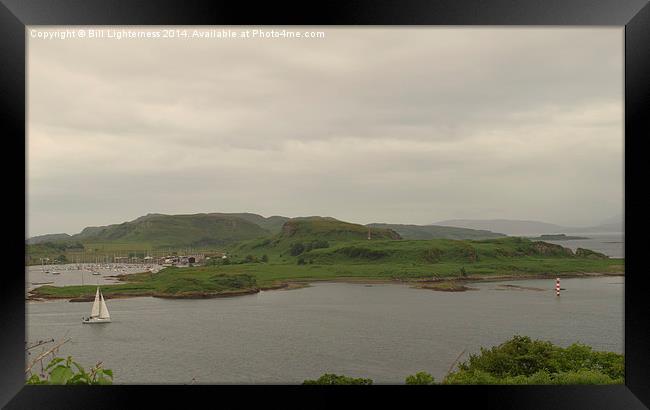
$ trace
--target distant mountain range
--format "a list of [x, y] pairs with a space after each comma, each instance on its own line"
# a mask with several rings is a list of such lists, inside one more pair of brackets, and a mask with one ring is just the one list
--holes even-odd
[[97, 244], [118, 244], [125, 248], [134, 247], [160, 248], [224, 246], [237, 242], [279, 235], [285, 239], [308, 232], [313, 236], [321, 236], [325, 239], [341, 237], [362, 239], [367, 237], [369, 229], [373, 239], [438, 239], [475, 240], [496, 238], [512, 235], [518, 236], [548, 234], [601, 232], [622, 231], [622, 222], [610, 221], [599, 226], [578, 228], [567, 227], [536, 221], [499, 219], [489, 220], [460, 219], [443, 221], [430, 225], [419, 225], [376, 223], [365, 225], [341, 221], [334, 218], [314, 216], [292, 218], [281, 216], [266, 217], [252, 213], [210, 213], [171, 215], [152, 213], [127, 222], [103, 226], [86, 227], [80, 233], [73, 235], [61, 233], [36, 236], [28, 239], [27, 244], [37, 246], [56, 244], [63, 246]]
[[373, 227], [391, 229], [398, 233], [405, 239], [458, 239], [456, 240], [472, 239], [476, 240], [497, 238], [506, 236], [505, 234], [492, 232], [488, 230], [474, 229], [470, 229], [462, 227], [458, 227], [435, 225], [419, 225], [397, 224], [374, 223], [366, 225]]
[[75, 242], [84, 244], [93, 243], [111, 243], [147, 245], [149, 247], [185, 247], [189, 246], [198, 247], [216, 245], [225, 245], [233, 242], [266, 236], [279, 232], [282, 225], [288, 218], [276, 217], [265, 218], [254, 214], [236, 214], [211, 213], [207, 214], [176, 215], [148, 214], [137, 219], [119, 224], [84, 228], [80, 233], [73, 235], [58, 234], [37, 236], [29, 239], [27, 244], [43, 244], [53, 242]]
[[237, 242], [281, 234], [285, 237], [298, 236], [305, 232], [325, 238], [345, 237], [363, 239], [367, 237], [369, 229], [373, 239], [483, 239], [501, 237], [506, 235], [480, 230], [440, 226], [429, 226], [386, 224], [372, 224], [364, 225], [341, 221], [334, 218], [317, 216], [290, 218], [282, 216], [266, 217], [251, 213], [209, 213], [178, 215], [169, 215], [153, 213], [123, 223], [104, 226], [85, 227], [80, 233], [72, 235], [64, 233], [35, 236], [26, 240], [29, 245], [66, 244], [119, 244], [125, 247], [134, 247], [145, 246], [149, 248], [222, 246]]
[[71, 235], [64, 233], [59, 233], [55, 234], [48, 234], [37, 236], [32, 237], [27, 240], [27, 244], [37, 244], [41, 243], [57, 241], [70, 239]]
[[504, 233], [508, 235], [530, 235], [549, 234], [572, 233], [598, 233], [623, 232], [623, 221], [622, 216], [619, 218], [612, 218], [604, 223], [599, 225], [587, 227], [568, 227], [539, 221], [521, 220], [497, 219], [486, 220], [480, 219], [458, 219], [441, 221], [434, 224], [463, 228], [486, 230]]

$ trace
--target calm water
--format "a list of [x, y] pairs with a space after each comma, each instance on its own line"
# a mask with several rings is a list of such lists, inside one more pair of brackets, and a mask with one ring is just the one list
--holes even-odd
[[368, 285], [333, 283], [320, 283], [304, 289], [266, 292], [235, 298], [198, 300], [169, 300], [153, 298], [113, 299], [107, 302], [114, 322], [102, 325], [82, 325], [80, 318], [90, 312], [91, 304], [62, 301], [27, 303], [27, 328], [29, 342], [67, 335], [73, 339], [61, 348], [61, 355], [71, 354], [87, 367], [100, 360], [115, 372], [115, 383], [190, 383], [193, 378], [199, 383], [298, 383], [328, 372], [371, 378], [377, 383], [403, 383], [405, 377], [418, 371], [428, 371], [440, 380], [461, 350], [476, 352], [479, 347], [497, 344], [517, 334], [546, 339], [564, 346], [579, 340], [601, 350], [623, 352], [623, 276], [585, 279], [562, 279], [563, 295], [558, 299], [553, 292], [554, 280], [509, 281], [502, 284], [538, 287], [546, 290], [499, 290], [499, 282], [478, 284], [479, 291], [451, 293], [409, 288], [404, 285]]

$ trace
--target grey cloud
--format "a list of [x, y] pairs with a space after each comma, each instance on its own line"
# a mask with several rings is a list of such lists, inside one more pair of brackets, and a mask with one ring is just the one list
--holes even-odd
[[148, 212], [249, 211], [290, 216], [320, 214], [361, 222], [382, 221], [420, 223], [458, 217], [498, 217], [537, 219], [566, 224], [592, 223], [622, 212], [622, 153], [623, 31], [619, 28], [322, 28], [327, 38], [308, 40], [28, 40], [28, 179], [30, 234], [79, 230], [86, 225], [130, 219]]

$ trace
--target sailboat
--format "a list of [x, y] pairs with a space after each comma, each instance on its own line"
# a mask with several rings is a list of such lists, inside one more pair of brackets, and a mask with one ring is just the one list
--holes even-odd
[[83, 318], [83, 323], [93, 324], [94, 323], [107, 323], [111, 322], [110, 315], [105, 302], [103, 295], [100, 291], [99, 286], [97, 289], [95, 299], [92, 308], [90, 317]]

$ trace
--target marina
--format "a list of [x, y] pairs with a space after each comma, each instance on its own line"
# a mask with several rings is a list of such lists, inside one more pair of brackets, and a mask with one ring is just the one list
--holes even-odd
[[119, 283], [118, 275], [138, 273], [147, 271], [155, 273], [162, 269], [162, 265], [150, 264], [126, 264], [117, 263], [95, 264], [84, 263], [86, 264], [72, 264], [50, 265], [47, 269], [40, 265], [26, 266], [26, 293], [35, 288], [42, 285], [64, 286], [75, 285], [98, 285]]

